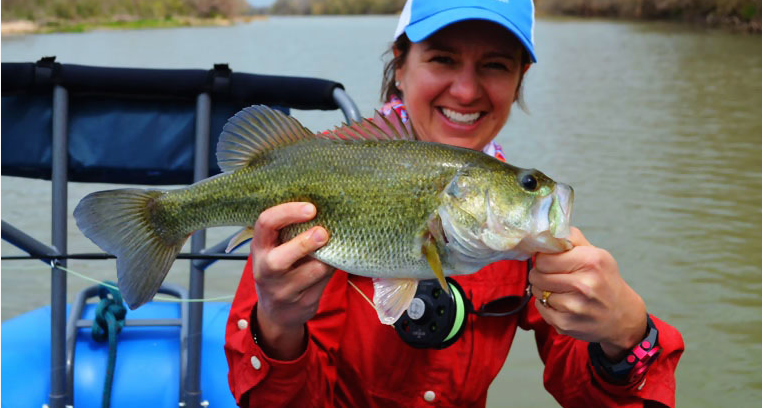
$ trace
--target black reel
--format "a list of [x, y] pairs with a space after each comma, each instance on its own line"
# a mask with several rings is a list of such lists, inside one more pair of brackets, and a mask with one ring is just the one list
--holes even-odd
[[438, 280], [434, 279], [419, 281], [416, 294], [410, 306], [397, 321], [394, 325], [397, 332], [404, 342], [416, 348], [424, 348], [443, 349], [454, 343], [462, 334], [466, 325], [468, 312], [473, 309], [463, 290], [456, 281], [448, 277], [446, 281], [450, 290], [449, 294], [443, 290]]

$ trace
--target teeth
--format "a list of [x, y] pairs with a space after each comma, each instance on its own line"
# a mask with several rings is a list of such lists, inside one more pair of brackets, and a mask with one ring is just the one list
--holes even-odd
[[470, 124], [476, 121], [480, 117], [480, 113], [478, 112], [473, 113], [469, 114], [462, 114], [446, 108], [442, 108], [441, 110], [444, 115], [449, 119], [455, 122], [466, 124]]

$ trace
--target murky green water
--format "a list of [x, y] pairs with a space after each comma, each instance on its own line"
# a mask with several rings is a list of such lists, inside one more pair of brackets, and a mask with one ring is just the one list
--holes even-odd
[[[537, 168], [574, 186], [576, 194], [574, 221], [592, 242], [613, 252], [627, 281], [644, 297], [650, 311], [680, 329], [687, 347], [677, 371], [678, 407], [753, 406], [762, 398], [762, 129], [762, 38], [662, 24], [643, 24], [572, 20], [542, 20], [535, 29], [540, 62], [529, 71], [525, 91], [529, 114], [517, 110], [499, 137], [512, 164]], [[389, 17], [333, 17], [329, 18], [277, 18], [229, 28], [204, 28], [32, 36], [2, 39], [2, 62], [33, 61], [44, 55], [57, 55], [60, 62], [98, 65], [169, 68], [211, 68], [213, 63], [228, 62], [235, 71], [324, 77], [342, 81], [366, 116], [377, 106], [382, 54], [397, 21]], [[542, 391], [541, 368], [530, 334], [520, 334], [518, 343], [490, 394], [490, 406], [554, 406], [553, 399]], [[47, 182], [2, 177], [2, 218], [46, 242], [50, 242], [50, 187]], [[49, 271], [37, 262], [2, 261], [2, 319], [49, 302]], [[243, 263], [213, 265], [208, 271], [207, 296], [233, 293]], [[70, 262], [70, 267], [100, 279], [114, 279], [113, 262]], [[330, 127], [342, 119], [339, 113], [301, 112], [294, 114], [314, 130]], [[69, 222], [70, 252], [96, 251]], [[105, 186], [77, 184], [69, 190], [70, 210], [83, 195]], [[187, 282], [186, 264], [175, 266], [169, 276], [174, 282]], [[68, 290], [71, 296], [89, 283], [71, 277]], [[3, 255], [20, 252], [3, 241]], [[211, 231], [211, 241], [226, 235], [227, 231]]]

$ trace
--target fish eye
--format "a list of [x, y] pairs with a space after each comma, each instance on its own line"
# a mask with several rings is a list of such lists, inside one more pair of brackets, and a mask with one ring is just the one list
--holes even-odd
[[528, 191], [536, 191], [538, 187], [538, 183], [536, 178], [531, 174], [526, 174], [522, 176], [521, 175], [520, 182], [521, 186]]

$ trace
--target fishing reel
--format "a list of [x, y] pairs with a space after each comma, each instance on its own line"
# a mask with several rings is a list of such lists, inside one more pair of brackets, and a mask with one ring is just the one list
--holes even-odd
[[[453, 279], [447, 276], [446, 282], [450, 290], [449, 294], [443, 290], [438, 280], [434, 279], [419, 281], [415, 296], [408, 308], [394, 325], [396, 331], [402, 340], [410, 346], [417, 348], [443, 349], [455, 343], [464, 332], [469, 314], [485, 317], [500, 317], [512, 315], [523, 309], [531, 297], [531, 286], [527, 285], [523, 296], [512, 295], [499, 298], [486, 303], [476, 311], [460, 285]], [[531, 260], [528, 265], [527, 272], [531, 269]]]
[[460, 286], [456, 281], [448, 277], [446, 281], [450, 290], [449, 294], [444, 291], [437, 279], [419, 281], [416, 293], [408, 308], [394, 325], [398, 334], [404, 342], [416, 348], [428, 348], [441, 349], [450, 346], [462, 335], [466, 325], [467, 310], [470, 306], [470, 302]]

